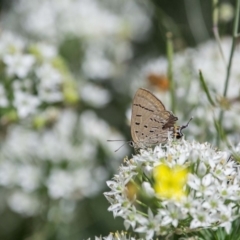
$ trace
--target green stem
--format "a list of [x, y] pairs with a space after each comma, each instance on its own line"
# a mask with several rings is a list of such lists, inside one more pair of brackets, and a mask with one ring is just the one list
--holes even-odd
[[147, 205], [138, 200], [136, 200], [137, 203], [142, 206], [147, 207], [149, 207]]
[[218, 0], [212, 0], [213, 10], [213, 16], [212, 14], [213, 20], [212, 18], [213, 22], [213, 26], [218, 26], [219, 12], [218, 4]]
[[[240, 0], [236, 0], [235, 16], [234, 19], [233, 34], [232, 41], [231, 50], [227, 67], [227, 71], [226, 75], [224, 88], [223, 97], [226, 97], [229, 83], [230, 75], [231, 71], [232, 61], [234, 53], [235, 46], [236, 40], [238, 36], [239, 21], [240, 7]], [[222, 130], [222, 124], [224, 116], [224, 112], [222, 109], [219, 115], [219, 126]], [[218, 144], [219, 146], [220, 137], [221, 137], [219, 133], [218, 135]]]
[[136, 212], [146, 217], [148, 217], [148, 214], [146, 214], [138, 210]]
[[220, 53], [225, 65], [227, 66], [227, 65], [224, 55], [223, 50], [221, 45], [221, 41], [219, 33], [218, 25], [219, 17], [219, 4], [218, 0], [212, 0], [213, 6], [213, 20], [212, 18], [213, 24], [213, 33], [215, 38], [217, 42]]
[[199, 76], [201, 84], [201, 85], [203, 89], [206, 94], [207, 97], [209, 101], [212, 106], [215, 106], [215, 104], [211, 96], [206, 83], [202, 74], [201, 70], [199, 70]]
[[223, 96], [226, 97], [229, 83], [230, 75], [231, 71], [232, 61], [234, 53], [235, 45], [238, 33], [239, 23], [240, 5], [240, 0], [237, 0], [237, 4], [236, 9], [234, 23], [233, 36], [231, 50], [230, 54], [229, 61], [227, 69], [227, 73], [225, 83]]
[[174, 89], [173, 72], [173, 48], [172, 35], [169, 31], [169, 33], [167, 33], [167, 49], [168, 67], [167, 72], [169, 83], [170, 81], [170, 85], [171, 101], [171, 108], [172, 112], [175, 112], [175, 98]]

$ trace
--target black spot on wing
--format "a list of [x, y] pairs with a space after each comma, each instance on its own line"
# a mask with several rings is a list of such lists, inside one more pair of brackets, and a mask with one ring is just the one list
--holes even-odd
[[143, 106], [140, 104], [134, 104], [132, 105], [137, 106], [151, 112], [154, 112], [154, 110], [148, 108]]

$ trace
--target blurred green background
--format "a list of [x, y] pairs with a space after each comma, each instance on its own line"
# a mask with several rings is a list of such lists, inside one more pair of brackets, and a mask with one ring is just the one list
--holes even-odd
[[[1, 78], [0, 83], [0, 149], [0, 239], [8, 240], [25, 239], [85, 239], [100, 235], [105, 236], [117, 230], [124, 230], [122, 220], [114, 217], [106, 210], [109, 206], [102, 193], [108, 190], [105, 181], [112, 178], [126, 155], [132, 156], [133, 150], [126, 145], [116, 153], [114, 151], [122, 144], [107, 142], [108, 139], [120, 139], [131, 140], [129, 124], [132, 98], [138, 87], [148, 88], [161, 99], [169, 110], [173, 110], [179, 119], [179, 124], [183, 124], [192, 116], [196, 117], [186, 131], [186, 138], [216, 144], [216, 129], [214, 123], [220, 108], [214, 108], [210, 105], [199, 83], [198, 70], [202, 70], [214, 99], [223, 107], [225, 99], [221, 98], [226, 71], [226, 66], [217, 44], [214, 40], [213, 27], [217, 25], [222, 41], [222, 48], [227, 62], [231, 43], [231, 39], [235, 1], [183, 0], [162, 1], [130, 0], [40, 0], [1, 0], [0, 71]], [[233, 65], [233, 72], [229, 92], [229, 98], [225, 107], [227, 111], [224, 126], [227, 134], [234, 144], [239, 143], [239, 92], [240, 70], [236, 63], [240, 55], [237, 47]], [[170, 43], [173, 45], [172, 68], [175, 102], [171, 102], [171, 94], [169, 84], [169, 62], [167, 58], [167, 33], [171, 33]]]

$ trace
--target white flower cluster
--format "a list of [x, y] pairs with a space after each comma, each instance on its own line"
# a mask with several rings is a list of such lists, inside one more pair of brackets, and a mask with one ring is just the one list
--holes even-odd
[[[144, 240], [144, 238], [136, 238], [127, 233], [123, 232], [116, 232], [114, 233], [110, 233], [108, 236], [104, 237], [95, 237], [95, 240]], [[89, 238], [88, 240], [90, 240]]]
[[[173, 58], [173, 77], [175, 86], [174, 91], [177, 101], [176, 109], [182, 109], [174, 113], [183, 121], [189, 119], [182, 119], [186, 116], [194, 116], [194, 120], [191, 124], [191, 133], [198, 139], [210, 139], [215, 136], [216, 130], [214, 123], [214, 119], [218, 118], [220, 108], [214, 108], [210, 105], [205, 93], [202, 89], [199, 77], [199, 70], [201, 70], [206, 83], [212, 97], [216, 103], [224, 106], [224, 100], [222, 98], [226, 75], [227, 68], [226, 62], [228, 61], [231, 49], [231, 43], [232, 39], [226, 37], [221, 40], [221, 45], [225, 60], [221, 54], [217, 42], [213, 40], [204, 43], [194, 49], [190, 48], [175, 54]], [[238, 43], [235, 50], [232, 62], [232, 67], [228, 90], [228, 99], [230, 100], [225, 102], [226, 111], [225, 112], [223, 124], [229, 135], [235, 144], [240, 141], [236, 133], [240, 131], [240, 123], [238, 120], [240, 112], [240, 105], [238, 100], [240, 85], [240, 70], [239, 66], [240, 56], [240, 46]], [[132, 84], [132, 89], [136, 90], [136, 85], [150, 89], [158, 96], [165, 105], [170, 111], [170, 97], [169, 93], [170, 89], [164, 89], [162, 85], [163, 77], [167, 78], [167, 69], [168, 63], [166, 58], [162, 57], [154, 60], [150, 60], [147, 64], [145, 63], [140, 74], [136, 74], [136, 80]], [[151, 74], [157, 77], [158, 83], [149, 81]]]
[[5, 108], [13, 106], [16, 110], [19, 118], [25, 118], [37, 112], [43, 104], [52, 104], [64, 101], [64, 83], [70, 80], [69, 74], [56, 64], [60, 61], [60, 59], [57, 53], [57, 49], [52, 45], [41, 43], [30, 44], [25, 40], [21, 39], [18, 35], [12, 34], [11, 32], [3, 31], [0, 38], [0, 60], [4, 64], [3, 72], [4, 76], [1, 76], [5, 79], [0, 85], [0, 107]]
[[[238, 165], [227, 152], [220, 151], [216, 151], [208, 143], [202, 144], [183, 140], [178, 142], [169, 142], [165, 147], [161, 146], [156, 146], [154, 150], [140, 150], [140, 154], [134, 156], [129, 160], [125, 160], [125, 164], [120, 167], [119, 172], [112, 181], [107, 181], [107, 185], [110, 187], [111, 191], [104, 194], [110, 203], [109, 211], [113, 212], [114, 217], [121, 216], [124, 220], [124, 224], [127, 229], [131, 226], [135, 232], [146, 234], [146, 239], [150, 239], [154, 236], [159, 235], [163, 235], [176, 232], [181, 230], [185, 235], [189, 231], [196, 231], [202, 228], [209, 228], [216, 229], [223, 226], [228, 234], [231, 230], [232, 222], [239, 217], [240, 212], [239, 208], [240, 192], [240, 174]], [[163, 164], [168, 166], [171, 170], [176, 166], [185, 167], [188, 171], [185, 189], [186, 194], [181, 200], [177, 200], [159, 197], [153, 185], [153, 174], [155, 167]], [[172, 179], [168, 176], [163, 176], [171, 181], [181, 181], [178, 179]], [[129, 185], [131, 182], [133, 186], [136, 186], [134, 192]]]
[[124, 34], [130, 34], [130, 38], [136, 38], [143, 34], [148, 28], [150, 23], [145, 10], [141, 5], [132, 0], [128, 1], [124, 1], [120, 4], [117, 0], [113, 0], [110, 2], [106, 1], [102, 3], [95, 0], [79, 0], [73, 1], [63, 0], [59, 1], [55, 0], [51, 1], [44, 0], [40, 3], [36, 0], [31, 1], [30, 3], [26, 0], [20, 0], [17, 4], [13, 6], [14, 10], [12, 13], [7, 13], [3, 20], [4, 24], [7, 24], [10, 20], [19, 18], [19, 22], [13, 22], [11, 27], [17, 27], [20, 22], [22, 28], [30, 34], [42, 38], [59, 41], [58, 37], [69, 35], [79, 36], [89, 40], [110, 36], [124, 36]]
[[[4, 198], [11, 209], [21, 215], [30, 216], [38, 214], [42, 206], [42, 201], [47, 195], [49, 199], [58, 200], [63, 199], [70, 202], [87, 197], [91, 197], [98, 193], [102, 189], [107, 178], [108, 174], [104, 166], [98, 163], [98, 147], [102, 148], [106, 156], [119, 157], [113, 152], [111, 144], [107, 143], [105, 137], [110, 139], [115, 137], [117, 133], [111, 130], [107, 123], [96, 116], [93, 112], [89, 111], [83, 112], [80, 118], [74, 110], [66, 110], [58, 113], [56, 124], [52, 127], [41, 131], [31, 130], [19, 125], [11, 127], [4, 142], [1, 143], [0, 160], [0, 185], [10, 194], [4, 194]], [[111, 167], [115, 167], [116, 161], [111, 161], [114, 162]], [[46, 189], [44, 197], [42, 189]], [[118, 139], [123, 137], [118, 134]]]
[[119, 71], [119, 65], [128, 59], [132, 56], [131, 41], [133, 39], [138, 41], [145, 36], [150, 27], [150, 21], [147, 13], [147, 9], [133, 0], [123, 1], [112, 0], [103, 2], [95, 0], [77, 0], [73, 1], [65, 0], [53, 0], [50, 2], [46, 0], [40, 2], [36, 0], [29, 1], [27, 0], [20, 0], [14, 6], [13, 11], [5, 14], [2, 18], [3, 26], [7, 28], [10, 21], [12, 23], [11, 28], [17, 32], [20, 28], [24, 32], [39, 39], [47, 39], [55, 44], [59, 45], [70, 38], [79, 39], [79, 43], [82, 44], [83, 56], [82, 70], [86, 77], [91, 78], [105, 79], [116, 75]]

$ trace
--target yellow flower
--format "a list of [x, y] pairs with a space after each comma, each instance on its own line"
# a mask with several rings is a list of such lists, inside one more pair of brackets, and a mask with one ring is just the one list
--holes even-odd
[[154, 175], [155, 183], [154, 188], [156, 192], [159, 197], [164, 198], [179, 200], [183, 197], [186, 196], [186, 191], [184, 187], [185, 187], [187, 180], [188, 169], [181, 166], [177, 165], [172, 168], [164, 164], [157, 166], [154, 169]]

